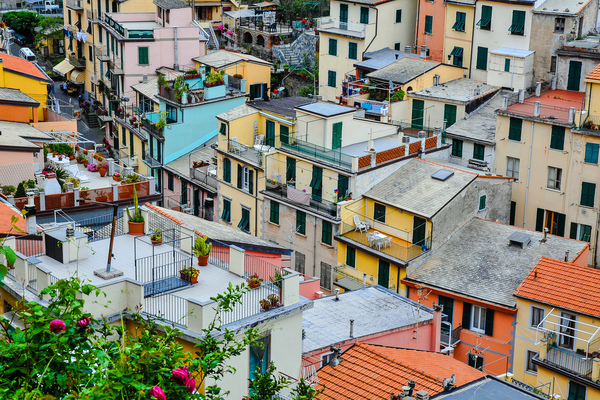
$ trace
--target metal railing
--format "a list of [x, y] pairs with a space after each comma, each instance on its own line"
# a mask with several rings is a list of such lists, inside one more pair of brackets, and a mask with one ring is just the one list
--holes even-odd
[[108, 54], [108, 50], [106, 45], [96, 45], [96, 56], [99, 61], [109, 61], [110, 59], [110, 55]]
[[274, 283], [263, 281], [260, 287], [251, 290], [243, 294], [241, 300], [241, 304], [236, 305], [231, 312], [227, 312], [221, 311], [220, 315], [222, 324], [225, 325], [257, 314], [261, 312], [261, 308], [260, 301], [264, 299], [268, 299], [269, 295], [276, 295], [280, 302], [280, 291], [278, 285], [282, 285], [282, 281], [278, 281]]
[[276, 271], [281, 271], [280, 267], [274, 264], [268, 262], [262, 259], [249, 254], [245, 254], [244, 266], [245, 272], [245, 277], [255, 274], [260, 278], [261, 278], [265, 281], [270, 281], [270, 278], [274, 276]]
[[137, 157], [131, 157], [130, 154], [129, 149], [130, 148], [127, 147], [123, 148], [119, 148], [118, 153], [119, 161], [124, 163], [126, 166], [131, 167], [136, 167], [138, 166]]
[[553, 397], [549, 394], [544, 392], [542, 389], [543, 388], [547, 389], [549, 391], [550, 389], [549, 384], [545, 384], [535, 387], [532, 386], [518, 380], [513, 377], [511, 377], [509, 382], [515, 386], [528, 391], [534, 393], [547, 399], [553, 399]]
[[191, 285], [191, 283], [180, 278], [180, 270], [192, 267], [192, 261], [191, 256], [174, 249], [173, 251], [140, 258], [135, 260], [135, 279], [144, 285], [144, 297], [147, 297], [179, 288]]
[[227, 86], [228, 86], [235, 89], [239, 91], [241, 90], [243, 78], [238, 78], [231, 75], [227, 75]]
[[85, 56], [83, 56], [80, 58], [76, 56], [69, 56], [69, 62], [74, 66], [80, 68], [85, 68], [86, 64], [86, 60]]
[[113, 29], [122, 36], [125, 37], [125, 30], [122, 25], [110, 17], [110, 16], [105, 13], [104, 15], [103, 13], [103, 20], [107, 25]]
[[[336, 266], [336, 273], [335, 280], [336, 282], [344, 278], [358, 283], [362, 285], [363, 283], [363, 277], [356, 276], [355, 274], [364, 274], [354, 268], [344, 264]], [[368, 287], [374, 285], [367, 279], [365, 286]]]
[[176, 296], [172, 294], [162, 294], [157, 296], [146, 297], [144, 300], [144, 313], [181, 326], [187, 326], [188, 322], [188, 303], [187, 299]]
[[213, 265], [225, 270], [229, 271], [230, 256], [230, 252], [229, 245], [213, 239], [208, 239], [208, 242], [212, 243], [213, 246], [209, 256], [209, 262]]
[[218, 188], [218, 181], [215, 174], [215, 176], [214, 176], [207, 173], [197, 168], [192, 168], [191, 178], [196, 180], [209, 186], [214, 188]]
[[382, 115], [389, 115], [389, 102], [383, 102], [365, 99], [356, 98], [354, 101], [354, 106], [359, 106], [367, 111], [367, 112]]
[[[76, 222], [76, 229], [81, 232], [87, 235], [90, 242], [107, 238], [111, 236], [113, 218], [112, 213], [82, 220]], [[119, 210], [115, 226], [115, 236], [125, 234], [123, 215], [123, 210]]]
[[28, 264], [27, 269], [27, 275], [28, 279], [27, 288], [32, 293], [36, 294], [38, 293], [37, 288], [37, 267], [33, 264]]
[[254, 148], [246, 145], [234, 140], [228, 139], [228, 150], [229, 152], [240, 156], [245, 159], [258, 165], [262, 165], [262, 158], [263, 152]]
[[333, 150], [298, 139], [294, 139], [291, 144], [281, 143], [281, 146], [287, 149], [303, 155], [307, 156], [341, 167], [348, 169], [352, 169], [352, 161], [353, 157], [338, 150]]
[[441, 340], [442, 344], [446, 344], [450, 347], [454, 346], [454, 345], [460, 341], [460, 334], [463, 328], [461, 324], [456, 328], [451, 331], [452, 327], [451, 323], [442, 320], [441, 333]]
[[337, 205], [338, 204], [322, 199], [318, 201], [311, 197], [310, 197], [308, 206], [304, 204], [296, 202], [288, 196], [288, 192], [287, 187], [277, 186], [279, 187], [267, 187], [265, 191], [268, 194], [278, 198], [287, 202], [291, 202], [295, 204], [309, 208], [312, 210], [336, 219], [338, 218]]
[[28, 257], [44, 255], [43, 240], [42, 235], [32, 234], [33, 235], [17, 236], [15, 238], [16, 251], [17, 251]]
[[57, 276], [51, 275], [50, 276], [50, 285], [54, 285], [58, 282], [59, 278], [55, 277]]
[[576, 374], [587, 378], [591, 377], [593, 362], [592, 358], [569, 350], [565, 350], [552, 345], [549, 345], [547, 349], [547, 353], [545, 361]]
[[66, 5], [69, 8], [76, 10], [82, 10], [83, 8], [82, 4], [82, 0], [67, 0]]
[[352, 32], [356, 35], [360, 37], [365, 37], [367, 24], [360, 24], [344, 22], [325, 17], [318, 18], [318, 30], [327, 30], [334, 29], [342, 31]]
[[152, 122], [148, 119], [144, 118], [143, 120], [142, 118], [142, 127], [147, 130], [151, 133], [157, 136], [162, 137], [163, 137], [163, 128], [160, 128], [155, 125], [156, 124]]
[[148, 227], [150, 233], [155, 232], [157, 230], [161, 231], [161, 233], [166, 243], [167, 242], [173, 242], [173, 246], [180, 247], [181, 245], [181, 226], [177, 223], [172, 220], [161, 215], [153, 212], [148, 214]]

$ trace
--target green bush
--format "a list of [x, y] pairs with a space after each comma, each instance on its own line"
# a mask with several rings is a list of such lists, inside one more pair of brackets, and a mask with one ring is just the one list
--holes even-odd
[[26, 193], [25, 188], [23, 182], [22, 182], [18, 184], [15, 195], [15, 198], [21, 198], [26, 197]]

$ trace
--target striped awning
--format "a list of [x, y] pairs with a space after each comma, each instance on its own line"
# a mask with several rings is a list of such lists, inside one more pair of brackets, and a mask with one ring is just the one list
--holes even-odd
[[84, 84], [85, 82], [85, 71], [83, 70], [75, 70], [73, 71], [72, 71], [69, 79], [70, 81], [76, 84]]
[[450, 56], [460, 57], [463, 53], [463, 48], [455, 46], [450, 54]]
[[64, 60], [60, 62], [60, 63], [53, 67], [53, 71], [54, 71], [62, 76], [64, 76], [75, 68], [69, 61], [68, 59], [64, 59]]

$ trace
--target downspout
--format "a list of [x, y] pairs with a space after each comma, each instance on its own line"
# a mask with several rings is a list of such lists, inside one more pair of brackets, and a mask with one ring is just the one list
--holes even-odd
[[[472, 22], [474, 23], [472, 31], [471, 46], [471, 54], [469, 66], [469, 79], [471, 79], [471, 73], [472, 67], [471, 69], [472, 63], [473, 48], [474, 36], [475, 27], [476, 25], [475, 20]], [[487, 70], [487, 64], [486, 66], [486, 72]], [[475, 16], [474, 14], [473, 17]]]
[[258, 219], [258, 199], [257, 195], [258, 191], [258, 180], [259, 182], [258, 175], [258, 171], [256, 167], [254, 167], [255, 179], [253, 190], [254, 192], [256, 189], [256, 194], [252, 193], [254, 195], [255, 199], [255, 231], [254, 236], [257, 237]]
[[376, 13], [375, 33], [375, 34], [370, 42], [362, 53], [362, 57], [364, 60], [364, 56], [367, 51], [377, 36], [378, 32], [378, 28], [377, 30], [378, 24], [378, 10], [376, 7], [370, 6], [369, 7], [369, 8], [374, 9]]
[[419, 16], [421, 15], [420, 12], [420, 5], [421, 1], [417, 1], [417, 11], [416, 16], [415, 33], [414, 48], [419, 48], [419, 42], [418, 38], [419, 30]]
[[178, 56], [178, 42], [177, 31], [177, 27], [174, 27], [174, 69], [175, 71], [179, 71]]
[[532, 151], [533, 139], [534, 125], [534, 121], [532, 121], [531, 124], [531, 133], [530, 137], [529, 156], [528, 165], [527, 178], [526, 187], [525, 204], [523, 222], [523, 227], [525, 227], [526, 221], [527, 210], [528, 200], [528, 194], [530, 179], [531, 163]]
[[580, 122], [580, 127], [584, 125], [587, 121], [589, 117], [590, 113], [591, 95], [593, 86], [590, 82], [589, 87], [588, 104], [586, 116], [585, 120], [582, 122]]
[[[313, 236], [313, 276], [316, 276], [316, 242], [317, 238], [316, 233], [317, 217], [315, 216], [314, 215], [313, 231], [314, 229]], [[331, 290], [331, 287], [329, 287], [328, 290]]]

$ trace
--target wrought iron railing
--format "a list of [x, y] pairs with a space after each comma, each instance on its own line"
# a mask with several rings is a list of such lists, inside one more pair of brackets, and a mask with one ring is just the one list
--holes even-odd
[[270, 195], [289, 202], [306, 207], [332, 218], [338, 218], [337, 204], [326, 200], [321, 198], [320, 202], [316, 200], [311, 196], [308, 201], [309, 205], [296, 202], [293, 197], [288, 196], [288, 191], [287, 187], [278, 186], [276, 187], [271, 187], [267, 186], [265, 192]]
[[144, 285], [144, 297], [147, 297], [180, 288], [192, 284], [186, 280], [180, 278], [180, 270], [192, 267], [192, 261], [191, 256], [176, 250], [171, 251], [141, 258], [135, 260], [135, 279]]
[[144, 313], [181, 326], [187, 326], [188, 322], [188, 303], [187, 299], [176, 296], [172, 294], [162, 294], [157, 296], [146, 297], [144, 300]]
[[441, 328], [441, 343], [449, 346], [453, 346], [460, 341], [460, 334], [463, 328], [462, 325], [460, 325], [452, 330], [451, 329], [452, 325], [448, 322], [444, 321], [443, 320]]
[[222, 324], [225, 325], [257, 314], [261, 312], [261, 306], [260, 301], [268, 299], [270, 295], [277, 296], [278, 301], [281, 302], [279, 286], [283, 283], [280, 281], [273, 283], [263, 281], [260, 287], [253, 289], [243, 294], [241, 300], [241, 304], [237, 304], [232, 311], [228, 312], [221, 311], [220, 315]]
[[282, 147], [297, 153], [307, 156], [341, 167], [348, 169], [352, 169], [352, 160], [353, 156], [343, 153], [337, 149], [335, 150], [330, 149], [298, 139], [294, 139], [291, 144], [281, 143]]
[[568, 350], [562, 349], [552, 345], [549, 345], [547, 349], [547, 353], [545, 361], [567, 370], [573, 373], [587, 378], [591, 377], [593, 362], [593, 358]]
[[255, 274], [260, 278], [266, 281], [269, 281], [271, 277], [275, 276], [276, 271], [280, 271], [281, 267], [249, 254], [245, 254], [244, 266], [245, 272], [246, 277]]
[[193, 168], [192, 170], [191, 178], [192, 178], [198, 181], [216, 189], [217, 187], [218, 189], [218, 181], [215, 174], [215, 176], [214, 176], [210, 174], [196, 168]]
[[208, 242], [212, 243], [213, 246], [209, 256], [209, 262], [213, 265], [225, 270], [229, 271], [230, 255], [230, 250], [229, 245], [213, 239], [209, 239]]
[[[87, 234], [89, 242], [107, 238], [111, 236], [113, 218], [112, 213], [104, 215], [90, 218], [76, 222], [76, 229], [81, 232]], [[123, 215], [123, 211], [121, 209], [118, 213], [118, 217], [115, 226], [115, 236], [125, 234]]]

